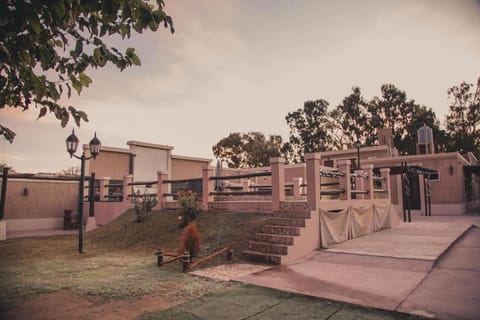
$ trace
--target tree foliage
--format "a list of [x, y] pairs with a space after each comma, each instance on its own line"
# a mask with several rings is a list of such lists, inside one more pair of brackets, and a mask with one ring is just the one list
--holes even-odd
[[445, 150], [446, 141], [444, 131], [440, 129], [440, 125], [432, 109], [416, 104], [414, 100], [408, 100], [405, 92], [390, 84], [383, 84], [381, 88], [381, 95], [368, 101], [362, 96], [360, 88], [352, 87], [352, 93], [344, 98], [341, 103], [333, 110], [328, 109], [329, 104], [326, 100], [306, 101], [303, 108], [287, 114], [286, 120], [291, 130], [289, 141], [283, 148], [294, 162], [304, 161], [304, 153], [352, 148], [355, 141], [360, 140], [363, 146], [371, 146], [378, 143], [376, 130], [380, 128], [392, 128], [394, 146], [402, 153], [415, 153], [417, 140], [417, 130], [425, 124], [433, 129], [436, 141], [437, 151]]
[[262, 132], [250, 132], [246, 133], [234, 132], [223, 138], [216, 144], [212, 148], [215, 156], [225, 162], [229, 168], [248, 168], [268, 166], [270, 165], [270, 158], [276, 157], [280, 156], [282, 150], [283, 142], [280, 135], [269, 135], [266, 137]]
[[[129, 38], [133, 32], [140, 33], [148, 29], [155, 31], [162, 25], [174, 32], [172, 19], [164, 10], [164, 0], [157, 0], [155, 5], [139, 0], [80, 1], [76, 0], [36, 1], [20, 0], [5, 0], [0, 11], [0, 108], [10, 107], [26, 110], [32, 107], [39, 108], [38, 118], [45, 116], [49, 112], [53, 113], [64, 127], [71, 116], [78, 126], [82, 120], [88, 121], [87, 114], [71, 106], [60, 105], [59, 101], [62, 96], [71, 97], [72, 87], [78, 94], [93, 82], [86, 73], [87, 69], [104, 67], [109, 62], [121, 70], [133, 65], [141, 65], [134, 48], [129, 48], [123, 53], [105, 42], [108, 36], [119, 35], [123, 39]], [[0, 133], [11, 143], [16, 135], [13, 131], [0, 124]]]
[[353, 144], [359, 139], [363, 145], [373, 145], [374, 141], [374, 128], [369, 120], [371, 117], [368, 111], [368, 103], [362, 96], [360, 88], [353, 86], [351, 94], [343, 99], [341, 104], [337, 106], [335, 110], [332, 111], [331, 115], [333, 120], [336, 121], [341, 129], [341, 136], [338, 140], [341, 146], [337, 146], [337, 149], [342, 149], [342, 146], [347, 146], [353, 149]]
[[286, 119], [287, 123], [290, 128], [290, 134], [288, 148], [290, 160], [294, 162], [303, 162], [305, 153], [319, 152], [331, 149], [335, 140], [333, 136], [334, 130], [338, 127], [331, 117], [328, 109], [329, 103], [323, 99], [312, 101], [306, 101], [303, 107], [287, 114]]
[[446, 132], [449, 138], [450, 142], [446, 148], [450, 151], [459, 151], [463, 153], [472, 152], [478, 157], [480, 152], [480, 76], [475, 86], [469, 83], [463, 82], [460, 85], [454, 86], [447, 91], [450, 102], [449, 111], [446, 117]]

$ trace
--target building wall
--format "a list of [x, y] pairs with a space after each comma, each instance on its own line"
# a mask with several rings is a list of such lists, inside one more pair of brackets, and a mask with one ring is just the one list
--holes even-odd
[[157, 179], [157, 171], [169, 172], [169, 178], [171, 178], [171, 162], [170, 160], [172, 147], [131, 141], [132, 142], [128, 142], [131, 151], [135, 154], [134, 161], [134, 181], [152, 181]]
[[101, 150], [100, 154], [96, 158], [95, 160], [89, 160], [88, 163], [89, 167], [87, 173], [95, 172], [96, 178], [110, 177], [112, 179], [120, 180], [129, 174], [131, 153], [120, 152], [105, 150]]
[[[5, 208], [5, 218], [7, 226], [7, 231], [16, 231], [46, 229], [63, 228], [63, 222], [64, 210], [72, 210], [72, 212], [77, 212], [78, 202], [78, 191], [79, 183], [76, 181], [51, 181], [35, 180], [17, 179], [9, 178], [7, 185], [7, 194]], [[28, 189], [28, 194], [24, 195], [24, 188]]]
[[188, 159], [185, 157], [180, 157], [172, 156], [172, 179], [180, 179], [197, 178], [201, 178], [203, 173], [203, 168], [208, 166], [210, 162], [209, 158], [205, 160], [197, 159]]

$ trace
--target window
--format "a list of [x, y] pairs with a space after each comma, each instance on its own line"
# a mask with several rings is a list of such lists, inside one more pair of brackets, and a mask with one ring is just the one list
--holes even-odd
[[431, 182], [436, 181], [440, 181], [440, 175], [438, 171], [436, 171], [436, 172], [428, 174], [429, 178]]

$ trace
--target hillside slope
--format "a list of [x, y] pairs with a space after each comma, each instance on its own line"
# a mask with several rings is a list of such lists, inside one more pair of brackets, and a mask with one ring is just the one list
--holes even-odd
[[[155, 211], [142, 223], [136, 222], [136, 217], [133, 210], [129, 210], [109, 224], [87, 233], [85, 237], [85, 242], [88, 247], [94, 247], [98, 250], [115, 251], [120, 250], [137, 251], [143, 253], [154, 252], [158, 247], [170, 252], [176, 252], [179, 245], [181, 231], [178, 218], [179, 214], [177, 211]], [[241, 260], [241, 253], [248, 248], [248, 241], [254, 238], [256, 234], [267, 220], [263, 214], [215, 212], [201, 212], [197, 219], [197, 224], [201, 237], [201, 248], [200, 257], [208, 255], [228, 245], [232, 246], [234, 250], [234, 261]]]

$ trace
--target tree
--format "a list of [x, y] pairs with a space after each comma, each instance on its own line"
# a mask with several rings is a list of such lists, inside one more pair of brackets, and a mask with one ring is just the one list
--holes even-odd
[[440, 128], [440, 123], [432, 109], [422, 106], [415, 105], [414, 108], [411, 119], [406, 125], [405, 129], [407, 133], [401, 141], [400, 149], [409, 154], [416, 154], [416, 145], [418, 141], [417, 133], [418, 129], [425, 125], [432, 129], [434, 138], [434, 145], [437, 152], [444, 152], [446, 149], [445, 131]]
[[446, 132], [450, 142], [447, 147], [447, 151], [458, 151], [463, 153], [472, 152], [479, 158], [480, 155], [480, 82], [480, 76], [475, 85], [463, 82], [459, 85], [448, 89], [447, 93], [450, 100], [449, 112], [446, 117]]
[[290, 133], [289, 142], [285, 149], [290, 152], [289, 157], [293, 162], [303, 162], [305, 153], [318, 152], [324, 151], [332, 149], [335, 144], [334, 131], [337, 127], [328, 110], [329, 103], [323, 99], [312, 101], [306, 101], [303, 107], [287, 114], [286, 121], [290, 128]]
[[235, 132], [228, 135], [228, 136], [220, 140], [217, 144], [212, 147], [214, 155], [218, 158], [227, 163], [229, 168], [248, 168], [270, 166], [270, 158], [271, 158], [280, 156], [283, 144], [282, 139], [280, 135], [269, 135], [267, 138], [262, 132], [253, 132], [243, 133]]
[[[141, 65], [134, 48], [127, 48], [124, 54], [114, 47], [108, 46], [105, 40], [108, 36], [119, 35], [122, 39], [130, 38], [132, 32], [140, 33], [148, 29], [155, 31], [162, 25], [174, 32], [172, 19], [164, 10], [164, 0], [159, 0], [153, 5], [142, 0], [76, 1], [68, 0], [46, 1], [6, 0], [0, 12], [0, 108], [10, 107], [26, 110], [32, 107], [40, 108], [38, 118], [45, 116], [48, 112], [52, 112], [64, 128], [71, 116], [78, 126], [82, 120], [88, 121], [87, 114], [71, 106], [62, 106], [58, 102], [63, 95], [70, 97], [72, 87], [79, 95], [84, 87], [88, 87], [93, 82], [86, 73], [87, 69], [103, 67], [109, 62], [121, 70], [133, 65]], [[15, 134], [12, 130], [0, 124], [0, 134], [9, 141], [13, 141]]]
[[361, 94], [361, 89], [353, 86], [351, 94], [343, 99], [341, 104], [331, 113], [332, 118], [336, 120], [341, 130], [341, 134], [338, 140], [340, 143], [339, 149], [343, 149], [344, 145], [352, 148], [355, 141], [360, 140], [363, 145], [373, 145], [374, 141], [374, 132], [375, 128], [373, 128], [368, 120], [371, 116], [368, 111], [368, 104]]
[[[370, 116], [369, 122], [370, 121], [372, 128], [391, 128], [393, 132], [393, 138], [394, 146], [401, 152], [407, 152], [405, 148], [404, 141], [409, 133], [406, 128], [408, 123], [412, 121], [415, 112], [419, 107], [414, 100], [408, 100], [405, 92], [400, 90], [391, 84], [385, 84], [381, 86], [382, 97], [375, 97], [369, 102], [368, 109]], [[369, 140], [376, 140], [376, 136], [372, 136]]]

